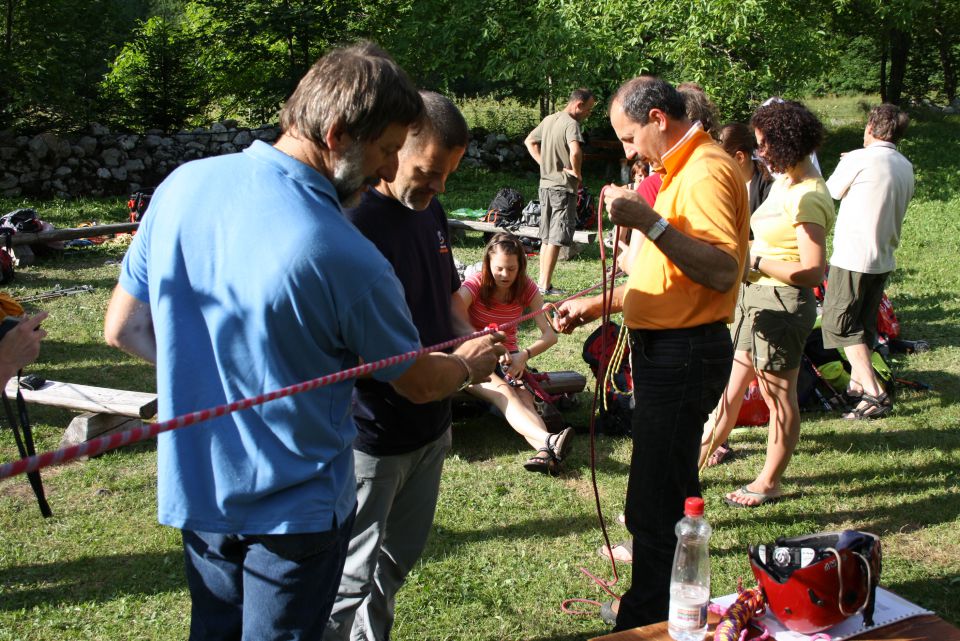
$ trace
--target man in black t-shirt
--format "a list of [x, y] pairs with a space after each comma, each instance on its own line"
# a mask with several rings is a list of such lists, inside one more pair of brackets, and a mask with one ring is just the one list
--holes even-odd
[[[389, 636], [394, 617], [395, 595], [423, 551], [434, 517], [443, 462], [451, 444], [451, 400], [414, 404], [397, 394], [390, 386], [371, 379], [358, 380], [353, 397], [353, 413], [359, 432], [354, 444], [358, 507], [341, 583], [324, 638], [328, 641], [386, 640]], [[459, 328], [451, 310], [452, 297], [461, 286], [451, 252], [447, 218], [435, 195], [444, 191], [446, 178], [457, 168], [468, 143], [468, 128], [459, 110], [447, 99], [433, 92], [420, 92], [425, 106], [423, 120], [412, 128], [399, 155], [399, 169], [393, 182], [382, 181], [364, 194], [359, 206], [344, 213], [390, 262], [404, 288], [406, 300], [423, 345], [429, 346], [469, 332], [469, 327]]]

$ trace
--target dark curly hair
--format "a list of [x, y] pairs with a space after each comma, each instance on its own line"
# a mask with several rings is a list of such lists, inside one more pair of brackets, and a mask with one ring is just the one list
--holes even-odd
[[783, 173], [819, 148], [824, 136], [824, 128], [819, 119], [801, 103], [793, 101], [778, 101], [757, 108], [750, 121], [750, 126], [763, 134], [764, 145], [760, 150], [761, 155], [775, 173]]

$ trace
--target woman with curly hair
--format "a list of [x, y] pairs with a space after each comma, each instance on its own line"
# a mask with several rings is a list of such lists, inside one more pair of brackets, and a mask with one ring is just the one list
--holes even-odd
[[759, 107], [751, 119], [759, 155], [775, 173], [782, 174], [774, 183], [767, 198], [753, 214], [750, 222], [754, 238], [732, 328], [736, 350], [730, 381], [716, 411], [705, 426], [701, 455], [701, 465], [717, 443], [723, 443], [734, 425], [747, 386], [755, 375], [771, 415], [765, 464], [754, 481], [726, 495], [726, 503], [740, 507], [755, 507], [778, 499], [782, 494], [781, 479], [799, 439], [800, 424], [797, 381], [804, 345], [816, 319], [816, 303], [812, 290], [823, 278], [826, 259], [825, 240], [835, 218], [833, 201], [819, 172], [814, 167], [809, 157], [822, 141], [824, 127], [812, 112], [798, 102], [782, 101]]
[[[766, 199], [774, 180], [765, 164], [755, 157], [757, 144], [753, 130], [745, 124], [738, 122], [732, 122], [723, 126], [719, 132], [719, 144], [736, 162], [747, 186], [749, 202], [751, 216]], [[707, 460], [707, 466], [717, 465], [733, 457], [734, 452], [727, 440], [714, 449]]]

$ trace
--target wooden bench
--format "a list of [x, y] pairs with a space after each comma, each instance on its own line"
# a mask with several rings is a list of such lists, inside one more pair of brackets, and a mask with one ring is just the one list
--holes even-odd
[[[504, 231], [504, 229], [493, 224], [484, 222], [449, 218], [448, 222], [451, 229], [461, 229], [470, 231], [491, 232], [497, 232]], [[597, 231], [579, 230], [574, 232], [573, 238], [575, 243], [586, 244], [592, 244], [596, 241]], [[515, 233], [516, 235], [537, 238], [539, 237], [539, 229], [534, 227], [520, 227]]]
[[[26, 402], [82, 412], [70, 422], [60, 442], [60, 447], [82, 443], [96, 437], [137, 427], [142, 424], [142, 420], [153, 417], [157, 411], [157, 394], [122, 390], [59, 382], [49, 380], [38, 390], [20, 389]], [[17, 384], [15, 379], [7, 383], [6, 393], [12, 399], [17, 394]]]
[[[155, 416], [157, 411], [157, 399], [156, 394], [67, 383], [49, 380], [38, 390], [20, 389], [25, 401], [29, 403], [61, 408], [81, 412], [68, 425], [60, 442], [60, 447], [79, 444], [98, 437], [139, 427], [143, 420]], [[586, 387], [586, 378], [578, 372], [572, 371], [547, 372], [548, 377], [539, 384], [549, 394], [558, 395], [579, 393]], [[15, 378], [7, 383], [6, 393], [12, 400], [17, 394], [17, 384]], [[464, 392], [459, 392], [454, 399], [463, 401], [478, 400]]]

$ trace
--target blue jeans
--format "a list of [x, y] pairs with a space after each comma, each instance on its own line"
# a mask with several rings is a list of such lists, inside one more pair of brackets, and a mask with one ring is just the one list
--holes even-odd
[[636, 405], [633, 415], [633, 447], [625, 508], [626, 526], [633, 536], [633, 582], [621, 599], [615, 631], [665, 621], [668, 615], [670, 575], [676, 543], [675, 524], [683, 517], [683, 505], [686, 497], [701, 496], [697, 464], [704, 423], [717, 404], [729, 379], [733, 358], [733, 348], [728, 329], [723, 323], [718, 322], [693, 328], [672, 330], [631, 330], [631, 361]]
[[325, 532], [276, 535], [235, 535], [182, 530], [187, 580], [192, 600], [190, 641], [261, 641], [278, 640], [301, 641], [321, 639], [337, 592], [354, 518], [352, 513], [346, 521]]

